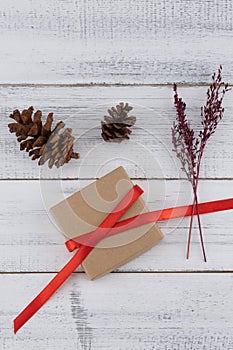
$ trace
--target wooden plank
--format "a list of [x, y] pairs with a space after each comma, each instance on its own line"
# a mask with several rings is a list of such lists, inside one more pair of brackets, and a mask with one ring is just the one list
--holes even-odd
[[0, 83], [7, 83], [137, 83], [171, 83], [175, 81], [189, 83], [197, 83], [208, 82], [212, 73], [220, 63], [224, 64], [226, 77], [232, 84], [233, 78], [232, 58], [233, 54], [232, 35], [233, 19], [232, 2], [225, 0], [203, 1], [187, 0], [136, 0], [132, 1], [110, 0], [70, 0], [66, 1], [52, 0], [48, 1], [24, 0], [17, 2], [13, 0], [1, 0], [0, 17]]
[[[1, 238], [0, 245], [0, 272], [33, 272], [37, 271], [44, 272], [59, 271], [72, 255], [65, 250], [64, 239], [48, 212], [50, 207], [89, 183], [91, 181], [68, 181], [58, 182], [52, 181], [0, 181], [0, 191], [2, 200], [0, 202], [0, 234]], [[166, 237], [158, 245], [140, 257], [121, 267], [118, 271], [211, 271], [233, 271], [233, 262], [232, 258], [233, 244], [232, 228], [233, 222], [231, 211], [203, 215], [201, 219], [205, 238], [208, 262], [204, 263], [202, 258], [196, 220], [194, 222], [191, 256], [189, 262], [185, 258], [186, 245], [189, 223], [189, 218], [172, 220], [158, 223]], [[145, 191], [144, 198], [151, 210], [188, 204], [192, 202], [189, 184], [183, 181], [143, 180], [136, 181]], [[205, 181], [200, 181], [200, 202], [233, 197], [233, 190], [232, 181]]]
[[129, 350], [158, 349], [185, 350], [190, 349], [201, 350], [205, 348], [209, 350], [231, 350], [233, 345], [233, 305], [232, 301], [233, 287], [233, 274], [200, 274], [112, 274], [93, 282], [88, 281], [84, 275], [73, 275], [54, 297], [19, 331], [17, 335], [13, 335], [12, 320], [51, 278], [52, 274], [18, 275], [0, 275], [1, 314], [0, 312], [1, 328], [0, 344], [2, 350], [45, 348], [49, 350], [62, 349], [97, 349]]
[[[97, 87], [82, 88], [78, 87], [0, 87], [0, 93], [3, 102], [0, 109], [1, 116], [0, 123], [0, 178], [6, 179], [19, 178], [25, 179], [40, 178], [93, 178], [98, 177], [120, 165], [124, 165], [132, 178], [179, 178], [184, 176], [180, 171], [180, 164], [172, 151], [171, 136], [171, 126], [175, 118], [175, 111], [173, 107], [172, 92], [172, 87], [113, 87], [109, 88]], [[19, 152], [19, 147], [14, 135], [9, 134], [7, 125], [10, 120], [7, 116], [16, 108], [22, 109], [31, 105], [44, 111], [44, 116], [53, 110], [55, 121], [64, 120], [68, 126], [73, 128], [73, 132], [76, 139], [75, 148], [80, 152], [81, 158], [77, 161], [73, 160], [61, 169], [50, 170], [46, 167], [38, 167], [36, 162], [32, 162], [25, 152]], [[227, 95], [224, 103], [225, 109], [225, 116], [215, 135], [209, 142], [202, 166], [201, 177], [208, 178], [232, 178], [233, 160], [232, 131], [231, 118], [233, 107], [233, 94], [231, 90]], [[133, 114], [137, 116], [137, 122], [129, 142], [125, 141], [120, 144], [105, 143], [101, 137], [100, 121], [108, 108], [121, 101], [129, 102], [134, 107]], [[187, 113], [193, 121], [194, 128], [198, 128], [200, 121], [200, 107], [205, 103], [206, 87], [180, 88], [180, 92], [188, 106]]]

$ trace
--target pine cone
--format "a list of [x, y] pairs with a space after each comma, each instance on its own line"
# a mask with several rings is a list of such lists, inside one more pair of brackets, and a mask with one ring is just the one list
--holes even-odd
[[32, 158], [32, 160], [39, 159], [38, 165], [43, 165], [48, 159], [48, 164], [51, 169], [54, 164], [57, 168], [68, 162], [72, 158], [79, 159], [79, 154], [73, 152], [73, 146], [74, 138], [71, 134], [73, 129], [67, 128], [61, 133], [58, 132], [66, 125], [62, 121], [57, 124], [53, 130], [51, 130], [53, 119], [53, 113], [49, 113], [43, 126], [42, 121], [42, 112], [39, 110], [33, 114], [33, 107], [32, 106], [20, 112], [16, 110], [9, 116], [17, 122], [8, 124], [9, 130], [11, 133], [15, 133], [20, 144], [20, 150], [26, 150]]
[[124, 139], [129, 139], [129, 135], [132, 131], [128, 128], [134, 125], [136, 121], [136, 117], [132, 116], [128, 116], [128, 113], [134, 108], [125, 103], [121, 102], [115, 107], [108, 109], [109, 116], [104, 116], [104, 121], [101, 122], [102, 134], [102, 138], [107, 142], [120, 142]]

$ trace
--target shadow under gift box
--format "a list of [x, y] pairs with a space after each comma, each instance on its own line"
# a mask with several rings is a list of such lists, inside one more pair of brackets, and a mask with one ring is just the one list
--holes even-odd
[[[50, 209], [51, 212], [57, 224], [66, 238], [70, 239], [94, 230], [114, 208], [133, 186], [133, 184], [123, 167], [118, 168], [97, 180], [80, 191], [75, 193]], [[154, 223], [150, 223], [106, 238], [99, 242], [83, 262], [82, 265], [88, 277], [93, 280], [102, 276], [112, 271], [140, 255], [150, 249], [162, 239], [163, 235], [158, 226]], [[148, 210], [145, 203], [140, 197], [127, 211], [122, 217], [121, 220], [147, 212]]]

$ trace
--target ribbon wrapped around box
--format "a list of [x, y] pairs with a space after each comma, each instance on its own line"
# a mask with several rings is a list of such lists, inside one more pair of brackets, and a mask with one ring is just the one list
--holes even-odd
[[[63, 233], [68, 240], [65, 245], [69, 251], [78, 249], [69, 261], [38, 295], [14, 320], [14, 332], [16, 333], [44, 304], [76, 269], [81, 264], [90, 279], [95, 279], [117, 268], [151, 248], [164, 237], [155, 222], [185, 216], [196, 215], [196, 209], [191, 205], [165, 209], [157, 211], [149, 212], [144, 202], [140, 197], [143, 191], [139, 186], [133, 184], [123, 168], [119, 167], [110, 173], [97, 180], [80, 191], [74, 194], [52, 208], [51, 212]], [[233, 198], [199, 204], [199, 214], [233, 209]]]
[[[92, 183], [80, 191], [75, 193], [51, 209], [51, 212], [61, 230], [67, 239], [71, 239], [77, 237], [78, 242], [81, 244], [85, 243], [80, 236], [95, 229], [112, 210], [128, 191], [133, 188], [133, 184], [123, 167], [118, 168]], [[151, 248], [163, 238], [163, 234], [159, 228], [155, 223], [151, 223], [122, 232], [117, 235], [113, 235], [100, 241], [84, 261], [82, 265], [87, 275], [91, 280], [102, 276], [112, 271]], [[140, 196], [120, 219], [126, 219], [148, 211], [146, 204]]]

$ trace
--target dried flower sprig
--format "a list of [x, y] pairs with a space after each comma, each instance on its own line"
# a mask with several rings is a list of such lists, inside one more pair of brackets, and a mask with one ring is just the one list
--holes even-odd
[[201, 162], [206, 144], [211, 135], [215, 132], [218, 124], [223, 117], [224, 109], [222, 106], [223, 99], [226, 93], [229, 89], [227, 84], [222, 81], [222, 66], [220, 66], [217, 74], [213, 74], [212, 78], [212, 82], [207, 92], [207, 100], [205, 105], [201, 109], [201, 120], [202, 128], [196, 137], [195, 132], [191, 127], [186, 115], [186, 105], [182, 98], [179, 98], [176, 84], [174, 84], [174, 103], [177, 116], [172, 128], [172, 141], [175, 152], [181, 163], [181, 168], [185, 173], [192, 186], [194, 198], [193, 205], [193, 212], [190, 221], [187, 248], [187, 253], [186, 257], [189, 258], [190, 247], [193, 219], [194, 207], [196, 207], [200, 237], [204, 261], [206, 261], [206, 256], [203, 237], [202, 230], [198, 208], [198, 198], [197, 193]]

